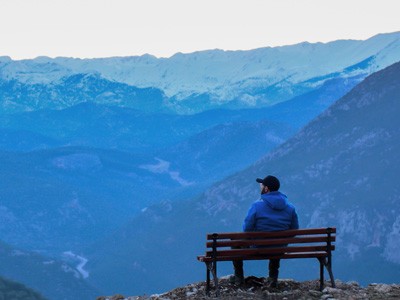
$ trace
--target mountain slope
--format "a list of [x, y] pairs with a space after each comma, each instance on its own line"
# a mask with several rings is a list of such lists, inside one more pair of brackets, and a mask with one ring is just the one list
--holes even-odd
[[49, 148], [58, 147], [62, 144], [56, 140], [34, 132], [24, 129], [20, 130], [4, 128], [0, 128], [0, 149], [7, 151], [29, 151]]
[[[15, 248], [0, 241], [0, 260], [1, 276], [17, 281], [35, 289], [48, 299], [55, 300], [76, 300], [74, 299], [88, 300], [93, 299], [98, 293], [95, 289], [87, 284], [82, 275], [79, 268], [74, 268], [72, 265], [62, 261], [53, 259], [39, 254]], [[6, 291], [6, 285], [10, 289], [14, 286], [13, 290], [21, 290], [25, 289], [21, 285], [15, 283], [11, 285], [8, 281], [3, 281], [0, 276], [0, 294]], [[2, 299], [44, 299], [36, 293], [28, 292], [31, 297], [23, 298], [24, 293], [19, 294], [16, 298], [11, 298], [12, 294]]]
[[46, 300], [45, 298], [35, 291], [31, 289], [20, 283], [9, 280], [2, 277], [0, 277], [0, 298], [3, 299], [7, 299], [30, 300]]
[[125, 222], [139, 212], [144, 207], [159, 200], [152, 195], [156, 192], [161, 195], [167, 189], [172, 196], [181, 191], [181, 185], [166, 174], [154, 174], [140, 166], [148, 163], [150, 158], [118, 151], [68, 147], [25, 153], [0, 152], [0, 191], [1, 203], [0, 215], [4, 221], [0, 225], [0, 232], [3, 240], [11, 244], [25, 249], [45, 252], [57, 255], [65, 251], [79, 251], [87, 244], [99, 238]]
[[[249, 206], [257, 198], [258, 188], [254, 178], [270, 174], [276, 174], [282, 181], [282, 189], [297, 207], [302, 227], [336, 226], [338, 231], [337, 250], [334, 254], [334, 272], [337, 277], [347, 280], [357, 280], [363, 282], [392, 282], [400, 276], [398, 250], [399, 246], [399, 191], [397, 185], [399, 175], [400, 129], [398, 116], [400, 112], [400, 62], [369, 77], [307, 126], [297, 135], [249, 168], [218, 183], [197, 199], [183, 202], [168, 202], [149, 208], [140, 216], [107, 240], [97, 246], [96, 255], [92, 257], [88, 267], [92, 272], [92, 283], [103, 286], [109, 295], [116, 291], [124, 293], [136, 294], [144, 292], [159, 292], [185, 283], [203, 279], [205, 269], [194, 257], [204, 252], [204, 237], [207, 232], [240, 230], [242, 221]], [[318, 264], [310, 262], [291, 262], [282, 265], [282, 277], [293, 277], [300, 279], [318, 274]], [[260, 272], [263, 277], [266, 271], [264, 264], [246, 266], [246, 273]], [[220, 267], [220, 272], [232, 272], [230, 263]], [[106, 279], [103, 274], [112, 274], [112, 280]], [[157, 247], [154, 247], [154, 237], [157, 237]], [[305, 275], [304, 267], [309, 271]]]
[[180, 175], [192, 182], [206, 186], [220, 179], [238, 171], [253, 163], [266, 152], [273, 149], [295, 133], [296, 130], [284, 123], [272, 122], [266, 120], [262, 121], [225, 123], [211, 128], [191, 137], [186, 140], [171, 147], [164, 149], [157, 154], [157, 158], [170, 162], [175, 169], [180, 170]]

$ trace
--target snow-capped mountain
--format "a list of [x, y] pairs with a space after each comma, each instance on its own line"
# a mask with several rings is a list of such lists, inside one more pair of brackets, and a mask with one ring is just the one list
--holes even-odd
[[[388, 34], [381, 34], [364, 41], [348, 40], [341, 40], [328, 43], [304, 43], [288, 46], [241, 51], [208, 50], [186, 54], [176, 54], [169, 58], [157, 58], [150, 55], [96, 59], [51, 58], [41, 57], [31, 60], [14, 61], [7, 57], [0, 58], [0, 78], [6, 82], [15, 80], [27, 85], [63, 85], [65, 79], [75, 74], [95, 74], [113, 82], [123, 83], [140, 88], [157, 88], [167, 95], [168, 101], [163, 105], [179, 112], [194, 112], [222, 105], [246, 107], [258, 105], [269, 105], [286, 100], [322, 85], [327, 79], [360, 75], [366, 76], [391, 64], [400, 60], [400, 32]], [[199, 107], [180, 107], [187, 101], [192, 101], [200, 98], [196, 103]]]
[[13, 113], [46, 109], [59, 110], [71, 107], [81, 103], [91, 102], [103, 105], [128, 107], [138, 109], [145, 112], [149, 111], [154, 112], [166, 111], [167, 109], [163, 104], [166, 97], [160, 90], [153, 88], [138, 88], [122, 83], [107, 80], [96, 74], [74, 74], [70, 76], [64, 77], [57, 82], [53, 82], [48, 84], [40, 83], [26, 83], [15, 80], [4, 80], [0, 78], [0, 114], [5, 113]]
[[[222, 180], [195, 200], [182, 202], [163, 202], [146, 210], [135, 220], [97, 247], [96, 253], [89, 263], [88, 268], [93, 271], [91, 279], [96, 285], [101, 285], [110, 292], [114, 290], [133, 294], [152, 289], [156, 292], [191, 282], [204, 279], [204, 266], [196, 261], [196, 255], [204, 253], [205, 234], [211, 232], [240, 230], [242, 222], [248, 208], [258, 197], [258, 187], [254, 178], [274, 173], [281, 179], [283, 191], [296, 206], [298, 210], [301, 227], [317, 227], [336, 226], [338, 232], [333, 268], [335, 276], [344, 280], [357, 280], [364, 284], [370, 282], [393, 282], [400, 277], [399, 240], [399, 190], [398, 186], [400, 141], [399, 105], [400, 101], [400, 62], [370, 76], [308, 125], [298, 134], [245, 170]], [[318, 273], [318, 262], [286, 262], [282, 268], [282, 277], [308, 278]], [[266, 274], [266, 264], [259, 263], [254, 267], [246, 267], [245, 272], [262, 276]], [[232, 264], [220, 264], [219, 273], [232, 272]], [[154, 247], [154, 236], [161, 247]], [[109, 271], [110, 265], [119, 266]], [[125, 264], [118, 264], [121, 259]]]

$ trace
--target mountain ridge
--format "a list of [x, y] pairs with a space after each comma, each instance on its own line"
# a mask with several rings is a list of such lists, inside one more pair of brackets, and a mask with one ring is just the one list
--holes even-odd
[[[330, 73], [343, 78], [362, 74], [366, 76], [391, 64], [400, 60], [400, 32], [377, 35], [364, 41], [335, 41], [328, 43], [304, 43], [288, 46], [241, 51], [228, 51], [210, 50], [188, 54], [177, 54], [169, 58], [156, 58], [151, 56], [87, 59], [56, 58], [52, 59], [42, 57], [31, 60], [16, 61], [4, 59], [0, 62], [0, 77], [4, 80], [16, 80], [25, 84], [59, 84], [63, 78], [75, 74], [99, 74], [103, 78], [111, 82], [117, 82], [140, 88], [154, 88], [163, 92], [168, 99], [166, 107], [182, 113], [189, 113], [201, 111], [210, 107], [229, 105], [232, 101], [242, 107], [267, 106], [290, 99], [323, 84], [323, 76]], [[200, 95], [205, 95], [208, 100], [199, 107], [179, 108], [180, 104], [191, 101]], [[370, 58], [369, 64], [357, 69], [347, 69], [351, 66], [357, 65]], [[312, 83], [307, 81], [320, 77]]]

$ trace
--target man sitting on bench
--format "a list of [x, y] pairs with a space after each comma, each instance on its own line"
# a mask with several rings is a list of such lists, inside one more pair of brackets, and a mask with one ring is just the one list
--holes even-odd
[[[288, 202], [287, 196], [279, 192], [280, 184], [279, 180], [275, 176], [269, 175], [263, 179], [259, 178], [255, 179], [260, 185], [261, 198], [252, 204], [244, 221], [243, 228], [243, 232], [262, 232], [279, 231], [299, 228], [298, 217], [294, 206]], [[276, 288], [278, 279], [280, 263], [280, 259], [271, 259], [269, 262], [269, 277], [270, 287]], [[234, 271], [234, 275], [230, 277], [230, 282], [236, 284], [242, 284], [244, 280], [243, 261], [233, 261]]]

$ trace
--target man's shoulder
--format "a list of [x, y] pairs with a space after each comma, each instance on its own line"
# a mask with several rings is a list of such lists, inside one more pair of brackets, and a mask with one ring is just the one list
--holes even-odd
[[287, 202], [287, 207], [291, 210], [295, 211], [296, 209], [296, 207], [294, 206], [295, 205], [290, 202]]
[[258, 210], [263, 203], [264, 202], [260, 199], [259, 199], [255, 201], [251, 204], [250, 209]]

